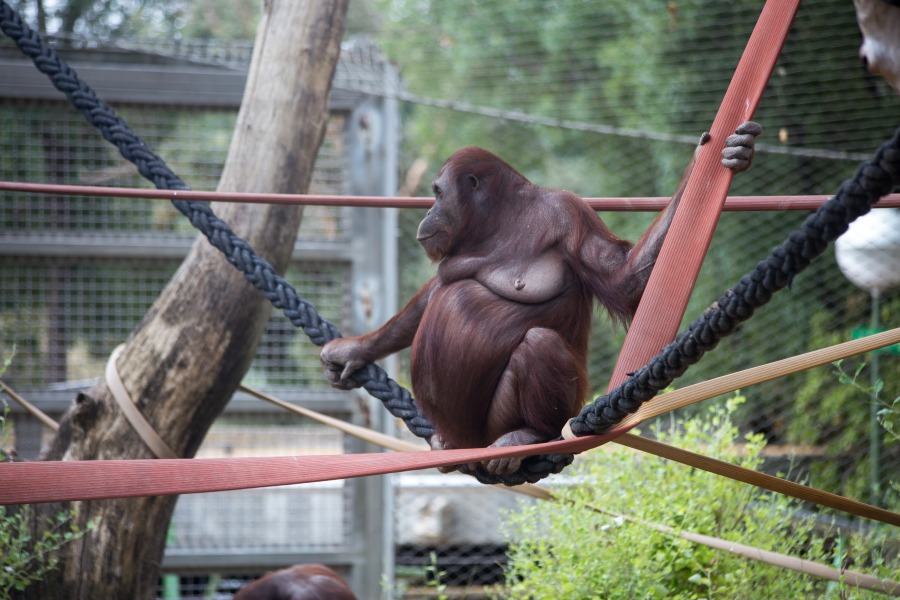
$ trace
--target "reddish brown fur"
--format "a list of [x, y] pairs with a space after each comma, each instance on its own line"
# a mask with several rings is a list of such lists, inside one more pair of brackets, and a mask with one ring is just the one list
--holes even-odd
[[347, 583], [335, 572], [321, 563], [295, 566], [271, 573], [245, 586], [235, 594], [234, 600], [358, 600]]
[[[544, 440], [557, 436], [564, 422], [576, 414], [587, 393], [586, 358], [593, 299], [596, 295], [617, 319], [628, 320], [634, 313], [644, 284], [622, 285], [632, 279], [627, 267], [631, 244], [614, 236], [592, 210], [575, 194], [537, 187], [496, 156], [478, 148], [464, 148], [450, 157], [439, 175], [457, 190], [463, 189], [470, 174], [478, 178], [480, 193], [460, 200], [439, 189], [446, 196], [444, 210], [456, 216], [459, 230], [452, 234], [455, 243], [442, 259], [436, 279], [441, 283], [430, 298], [412, 345], [413, 389], [417, 399], [448, 447], [476, 447], [489, 445], [508, 432], [524, 428], [536, 431]], [[471, 277], [484, 262], [502, 264], [513, 260], [539, 256], [546, 247], [558, 248], [574, 278], [573, 285], [560, 296], [542, 304], [522, 304], [501, 298]], [[507, 397], [518, 401], [492, 406], [499, 383], [516, 349], [534, 328], [556, 332], [561, 339], [547, 339], [554, 352], [527, 349], [514, 358], [523, 366]], [[534, 235], [523, 235], [531, 224], [539, 225]]]
[[[354, 385], [348, 375], [366, 363], [412, 345], [411, 366], [413, 390], [420, 407], [435, 425], [437, 435], [430, 440], [435, 448], [477, 447], [541, 442], [556, 437], [567, 420], [577, 413], [587, 393], [586, 354], [594, 297], [621, 323], [633, 317], [683, 189], [634, 245], [615, 236], [578, 195], [536, 186], [498, 157], [480, 148], [464, 148], [449, 158], [434, 183], [436, 202], [418, 229], [418, 238], [429, 257], [439, 262], [436, 276], [417, 293], [404, 309], [378, 330], [356, 338], [338, 339], [326, 345], [320, 356], [333, 386], [346, 389]], [[516, 459], [489, 463], [487, 469], [500, 474], [519, 467]]]

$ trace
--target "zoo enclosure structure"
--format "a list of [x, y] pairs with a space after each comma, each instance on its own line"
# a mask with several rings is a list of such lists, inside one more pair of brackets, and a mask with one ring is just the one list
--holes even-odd
[[[802, 315], [797, 314], [797, 300], [808, 296], [809, 291], [801, 281], [792, 293], [794, 302], [784, 300], [777, 306], [757, 317], [758, 322], [750, 323], [741, 333], [740, 339], [735, 341], [735, 347], [745, 347], [760, 344], [763, 351], [775, 350], [774, 354], [788, 350], [785, 338], [793, 345], [804, 338], [798, 335], [805, 331]], [[770, 422], [753, 425], [754, 429], [773, 434], [773, 440], [778, 437], [780, 428], [784, 426], [784, 419], [778, 419], [779, 415], [770, 411], [762, 416], [770, 417]], [[741, 356], [737, 352], [731, 353], [724, 349], [709, 358], [719, 366], [726, 365], [726, 371], [730, 360], [737, 364]], [[770, 214], [758, 219], [754, 214], [754, 219], [761, 230], [774, 225], [779, 220], [784, 220], [780, 215]], [[778, 394], [769, 394], [773, 397], [780, 398], [788, 396], [796, 389], [795, 385], [778, 382]], [[738, 229], [746, 234], [726, 240], [730, 244], [735, 244], [735, 255], [742, 253], [737, 245], [745, 242], [743, 238], [752, 235], [749, 231]], [[813, 281], [820, 282], [831, 276], [827, 271], [828, 264], [809, 276]], [[189, 171], [179, 168], [188, 180], [200, 187], [213, 187], [202, 185], [202, 181], [191, 176]], [[829, 283], [822, 286], [821, 295], [832, 292], [833, 284]], [[773, 336], [768, 332], [773, 326], [778, 326], [778, 331], [786, 335]], [[810, 456], [816, 457], [811, 453], [823, 451], [819, 448], [809, 448]], [[168, 156], [176, 157], [177, 152], [163, 152]], [[607, 361], [599, 360], [595, 364], [601, 364]], [[326, 308], [322, 312], [334, 313]], [[754, 259], [757, 255], [753, 253], [749, 256]], [[596, 373], [603, 369], [591, 369]], [[714, 263], [712, 269], [718, 268]], [[731, 228], [732, 235], [735, 229]]]
[[[5, 378], [44, 412], [58, 418], [79, 390], [90, 387], [103, 373], [104, 357], [128, 335], [185, 256], [197, 234], [170, 205], [106, 199], [5, 194], [0, 211], [0, 264], [4, 285], [0, 307], [0, 336], [6, 350], [14, 345], [18, 352]], [[386, 477], [333, 482], [322, 485], [181, 497], [172, 520], [163, 571], [177, 574], [242, 573], [250, 575], [299, 562], [323, 562], [350, 577], [356, 589], [377, 589], [393, 558], [392, 493]], [[243, 93], [252, 44], [197, 43], [109, 45], [86, 39], [54, 39], [74, 65], [118, 111], [141, 128], [154, 148], [170, 148], [171, 163], [195, 186], [215, 188]], [[0, 147], [2, 179], [143, 186], [137, 171], [117, 155], [16, 48], [4, 41], [0, 46]], [[347, 329], [364, 330], [389, 317], [396, 309], [396, 211], [343, 207], [311, 207], [306, 210], [287, 276], [304, 281], [310, 297]], [[373, 44], [354, 40], [343, 45], [332, 90], [327, 133], [317, 159], [310, 191], [333, 194], [388, 195], [395, 194], [399, 128], [397, 104], [384, 90], [398, 88], [398, 73]], [[382, 428], [390, 426], [380, 410], [369, 410], [367, 397], [340, 393], [322, 383], [316, 350], [278, 315], [271, 320], [245, 382], [294, 403], [356, 423]], [[238, 392], [207, 437], [197, 456], [224, 456], [363, 452], [362, 442], [283, 412]], [[20, 457], [36, 458], [46, 437], [39, 422], [13, 404], [14, 439]]]

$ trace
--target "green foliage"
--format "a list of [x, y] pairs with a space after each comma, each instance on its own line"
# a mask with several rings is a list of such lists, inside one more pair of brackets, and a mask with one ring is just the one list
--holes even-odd
[[[837, 378], [834, 368], [825, 367], [808, 371], [802, 375], [803, 379], [794, 403], [795, 410], [787, 424], [787, 442], [813, 444], [824, 448], [824, 454], [808, 472], [809, 484], [856, 498], [870, 498], [869, 489], [872, 478], [870, 461], [864, 459], [869, 448], [871, 387], [859, 380], [869, 359], [865, 355], [842, 361], [837, 364]], [[883, 439], [882, 468], [887, 471], [900, 460], [900, 438], [897, 434], [896, 424], [900, 413], [900, 401], [895, 393], [884, 394], [885, 390], [896, 390], [900, 384], [900, 372], [894, 367], [883, 369], [877, 385], [880, 403], [879, 421], [888, 433]], [[810, 319], [810, 330], [818, 344], [824, 347], [845, 341], [851, 337], [850, 332], [840, 326], [836, 327], [831, 313], [821, 310]], [[887, 493], [882, 499], [885, 506], [895, 509], [900, 505], [900, 497], [895, 489], [893, 494]], [[886, 355], [882, 360], [885, 366], [897, 360], [896, 356]], [[848, 464], [854, 464], [853, 469], [847, 469]], [[836, 378], [843, 385], [835, 385]], [[884, 395], [894, 398], [885, 400]], [[893, 307], [897, 301], [888, 303]]]
[[885, 400], [880, 396], [884, 388], [884, 381], [880, 379], [870, 386], [860, 382], [860, 376], [865, 368], [865, 363], [859, 364], [852, 374], [846, 372], [843, 366], [843, 361], [837, 361], [834, 365], [839, 377], [839, 381], [843, 384], [860, 391], [869, 396], [874, 395], [881, 406], [877, 413], [878, 420], [893, 440], [900, 440], [900, 430], [898, 430], [898, 420], [900, 420], [900, 395], [891, 400]]
[[[10, 427], [8, 423], [8, 419], [9, 409], [4, 398], [0, 398], [0, 405], [2, 405], [2, 411], [0, 411], [0, 463], [9, 460], [5, 449], [9, 441], [10, 435]], [[11, 364], [15, 353], [15, 345], [9, 351], [8, 355], [4, 356], [0, 368], [0, 378], [4, 375]], [[0, 391], [5, 391], [2, 384], [0, 384]], [[0, 351], [6, 352], [5, 349], [0, 348]]]
[[[898, 452], [900, 445], [900, 396], [896, 396], [892, 399], [885, 399], [882, 393], [884, 389], [884, 379], [878, 379], [870, 384], [861, 383], [860, 376], [867, 366], [865, 362], [857, 365], [855, 371], [851, 374], [845, 370], [844, 361], [838, 361], [833, 365], [838, 374], [839, 380], [846, 388], [862, 394], [868, 399], [874, 398], [877, 405], [875, 418], [888, 435], [881, 440], [882, 447], [880, 452], [889, 456]], [[888, 478], [884, 485], [890, 486], [890, 490], [883, 490], [876, 493], [887, 506], [894, 507], [900, 505], [900, 479], [892, 479]], [[883, 465], [879, 481], [885, 481], [885, 469]], [[866, 473], [871, 481], [871, 473]]]
[[894, 441], [900, 441], [900, 394], [891, 400], [882, 400], [883, 406], [877, 413], [879, 421]]
[[[33, 538], [32, 527], [32, 510], [28, 504], [16, 507], [0, 506], [0, 599], [9, 598], [13, 591], [22, 591], [32, 583], [40, 580], [44, 574], [56, 568], [59, 561], [57, 553], [63, 546], [84, 536], [86, 532], [73, 521], [77, 511], [62, 511], [56, 514], [55, 518], [47, 520], [46, 526], [38, 538]], [[4, 448], [9, 437], [8, 408], [4, 400], [0, 399], [3, 409], [0, 413], [0, 448]], [[12, 355], [4, 358], [0, 373], [1, 377], [11, 363]], [[87, 526], [88, 530], [94, 527], [94, 522], [88, 522]]]
[[[32, 537], [31, 528], [32, 512], [30, 506], [24, 505], [14, 510], [0, 505], [0, 598], [8, 598], [13, 591], [21, 591], [42, 578], [44, 574], [56, 568], [59, 561], [57, 553], [63, 546], [84, 536], [86, 532], [74, 522], [75, 511], [59, 512], [54, 519], [48, 519], [45, 528], [38, 539]], [[94, 526], [94, 522], [88, 522], [88, 530]]]
[[[506, 597], [535, 599], [548, 598], [735, 598], [757, 597], [784, 598], [869, 597], [865, 592], [715, 550], [663, 533], [641, 522], [658, 524], [829, 564], [835, 559], [830, 544], [837, 532], [823, 533], [816, 523], [802, 515], [792, 499], [648, 455], [643, 455], [611, 445], [580, 461], [574, 475], [578, 484], [559, 489], [561, 501], [555, 505], [537, 504], [509, 517], [507, 526], [511, 534]], [[734, 397], [723, 407], [712, 407], [701, 416], [669, 428], [655, 427], [654, 434], [663, 441], [752, 469], [762, 464], [763, 437], [751, 435], [742, 440], [731, 418], [742, 398]], [[871, 530], [866, 534], [848, 538], [849, 551], [856, 568], [896, 577], [900, 570], [900, 563], [886, 564], [878, 550], [886, 534]], [[608, 513], [596, 512], [589, 507], [599, 507]]]
[[434, 588], [437, 595], [437, 600], [448, 600], [447, 589], [447, 584], [442, 582], [446, 575], [446, 571], [440, 570], [437, 557], [436, 552], [430, 552], [429, 557], [429, 564], [424, 569], [425, 573], [426, 585]]

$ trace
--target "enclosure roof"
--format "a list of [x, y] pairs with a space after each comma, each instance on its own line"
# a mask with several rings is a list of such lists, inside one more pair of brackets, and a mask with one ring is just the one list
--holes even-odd
[[[52, 44], [107, 101], [126, 103], [239, 107], [252, 53], [252, 41], [221, 42], [214, 40], [107, 40], [70, 36], [48, 36]], [[366, 95], [383, 96], [395, 93], [399, 87], [397, 71], [377, 45], [366, 39], [357, 38], [342, 42], [341, 56], [336, 69], [332, 92], [332, 110], [350, 110]], [[61, 99], [44, 76], [7, 39], [0, 41], [0, 72], [4, 73], [5, 84], [0, 91], [0, 98]]]

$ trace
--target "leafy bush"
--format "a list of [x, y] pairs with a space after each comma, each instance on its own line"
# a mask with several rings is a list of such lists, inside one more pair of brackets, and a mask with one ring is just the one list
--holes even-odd
[[[54, 520], [48, 520], [48, 526], [39, 539], [33, 540], [30, 531], [31, 509], [27, 504], [12, 511], [0, 505], [0, 598], [9, 598], [13, 590], [21, 591], [27, 588], [30, 584], [40, 580], [44, 574], [56, 568], [58, 563], [57, 551], [64, 545], [83, 536], [85, 532], [72, 522], [76, 512], [59, 512]], [[93, 523], [89, 523], [89, 528], [93, 527]]]
[[[886, 563], [881, 541], [897, 532], [869, 526], [864, 534], [851, 534], [801, 514], [799, 501], [612, 444], [580, 460], [574, 470], [576, 484], [557, 490], [562, 502], [536, 504], [507, 518], [510, 546], [506, 598], [737, 598], [758, 597], [781, 598], [867, 598], [869, 593], [701, 546], [615, 515], [626, 515], [637, 520], [708, 535], [831, 565], [850, 559], [856, 568], [896, 578], [900, 571], [900, 562]], [[752, 469], [762, 464], [763, 437], [749, 436], [742, 442], [730, 416], [743, 399], [737, 396], [678, 426], [654, 427], [653, 434], [662, 441]], [[610, 514], [590, 509], [597, 506]]]
[[[58, 561], [56, 553], [63, 545], [82, 537], [87, 533], [72, 522], [76, 511], [58, 512], [55, 519], [48, 521], [48, 526], [39, 539], [33, 539], [30, 526], [32, 517], [30, 505], [11, 507], [0, 506], [0, 599], [9, 598], [13, 591], [22, 591], [35, 581], [39, 581], [44, 574], [56, 568]], [[9, 438], [8, 408], [4, 401], [0, 398], [0, 461], [5, 460], [3, 450]], [[4, 359], [0, 369], [0, 377], [12, 361], [10, 357]], [[93, 522], [88, 522], [88, 530], [94, 526]]]

